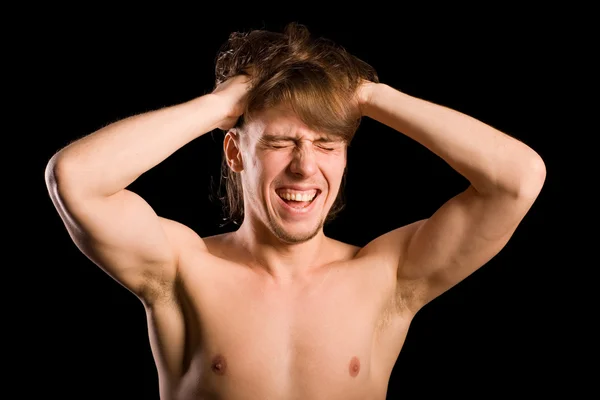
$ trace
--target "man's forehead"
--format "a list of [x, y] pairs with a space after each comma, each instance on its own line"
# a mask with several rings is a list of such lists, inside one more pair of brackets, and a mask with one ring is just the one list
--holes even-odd
[[334, 135], [325, 133], [306, 130], [264, 130], [259, 136], [261, 140], [269, 141], [286, 140], [299, 140], [303, 138], [313, 140], [333, 142], [340, 141], [342, 140], [341, 137]]
[[311, 140], [327, 141], [332, 142], [343, 141], [340, 136], [316, 129], [311, 129], [295, 114], [286, 110], [270, 110], [270, 112], [263, 113], [260, 117], [253, 120], [251, 124], [252, 126], [251, 131], [256, 138], [262, 140], [277, 140], [309, 138]]
[[258, 130], [259, 138], [272, 140], [281, 139], [293, 139], [310, 138], [311, 140], [334, 141], [338, 141], [342, 139], [336, 135], [322, 131], [311, 129], [301, 122], [297, 121], [278, 121], [276, 122], [264, 123]]
[[311, 131], [297, 116], [289, 113], [269, 115], [270, 118], [264, 118], [256, 122], [260, 122], [256, 125], [257, 131], [261, 134], [269, 134], [289, 136], [293, 135], [299, 131]]

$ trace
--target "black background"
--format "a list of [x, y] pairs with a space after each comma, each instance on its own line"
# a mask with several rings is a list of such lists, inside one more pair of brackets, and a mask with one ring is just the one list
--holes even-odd
[[[389, 383], [388, 398], [432, 397], [441, 395], [486, 398], [498, 393], [553, 393], [562, 382], [552, 377], [556, 367], [558, 324], [554, 323], [558, 300], [550, 281], [556, 260], [553, 203], [561, 180], [555, 156], [560, 147], [547, 121], [554, 113], [548, 76], [554, 74], [561, 49], [561, 24], [517, 12], [465, 10], [461, 18], [385, 10], [352, 10], [353, 17], [327, 16], [319, 12], [259, 14], [238, 8], [232, 17], [227, 4], [216, 4], [222, 11], [187, 9], [126, 14], [74, 10], [75, 16], [58, 13], [38, 31], [38, 60], [43, 63], [38, 103], [46, 130], [36, 140], [36, 164], [41, 206], [45, 267], [38, 275], [43, 287], [36, 311], [27, 317], [45, 332], [46, 344], [31, 338], [31, 361], [46, 379], [43, 390], [63, 398], [158, 399], [157, 376], [148, 341], [145, 314], [140, 302], [82, 255], [72, 243], [47, 194], [42, 176], [46, 161], [61, 147], [111, 122], [135, 114], [186, 101], [211, 91], [214, 80], [214, 60], [218, 49], [232, 31], [255, 29], [280, 30], [290, 20], [305, 24], [316, 35], [329, 37], [375, 67], [382, 81], [405, 92], [467, 113], [517, 138], [536, 150], [546, 162], [548, 180], [541, 194], [507, 246], [480, 270], [421, 310], [415, 318]], [[430, 215], [447, 200], [466, 188], [468, 182], [439, 158], [414, 141], [374, 121], [365, 118], [349, 150], [346, 210], [325, 229], [328, 236], [360, 246], [390, 230]], [[185, 223], [205, 237], [234, 228], [221, 227], [220, 204], [209, 201], [211, 181], [219, 176], [222, 134], [217, 131], [195, 140], [135, 182], [130, 188], [144, 197], [159, 215]]]

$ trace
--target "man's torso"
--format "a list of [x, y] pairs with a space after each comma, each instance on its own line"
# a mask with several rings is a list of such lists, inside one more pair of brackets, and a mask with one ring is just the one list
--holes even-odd
[[282, 285], [238, 261], [238, 255], [226, 242], [227, 234], [204, 239], [209, 252], [199, 251], [189, 253], [180, 260], [176, 293], [158, 300], [147, 310], [152, 348], [157, 364], [163, 397], [178, 399], [329, 399], [384, 399], [390, 374], [404, 341], [411, 318], [399, 311], [396, 300], [394, 270], [375, 257], [356, 257], [357, 247], [330, 240], [328, 252], [331, 262], [318, 267], [309, 280]]

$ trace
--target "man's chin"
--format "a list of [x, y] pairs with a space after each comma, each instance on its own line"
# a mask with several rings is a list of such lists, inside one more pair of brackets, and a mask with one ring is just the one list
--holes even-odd
[[271, 229], [274, 235], [281, 241], [290, 244], [297, 244], [306, 242], [318, 235], [322, 228], [323, 224], [322, 222], [315, 226], [313, 221], [313, 227], [306, 227], [304, 223], [292, 222], [288, 223], [271, 223]]

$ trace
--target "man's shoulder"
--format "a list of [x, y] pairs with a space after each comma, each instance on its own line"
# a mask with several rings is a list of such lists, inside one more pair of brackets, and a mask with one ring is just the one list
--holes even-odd
[[335, 239], [327, 237], [328, 243], [327, 250], [326, 250], [329, 254], [337, 256], [336, 258], [349, 260], [354, 258], [362, 248], [359, 246], [355, 245]]
[[234, 246], [232, 242], [232, 238], [233, 232], [228, 232], [224, 233], [218, 234], [203, 237], [203, 240], [209, 253], [222, 258], [227, 258], [223, 257], [227, 252], [231, 252], [235, 250]]
[[416, 222], [405, 225], [384, 233], [373, 239], [364, 246], [360, 248], [356, 255], [357, 258], [381, 258], [397, 260], [402, 254], [415, 231], [419, 228], [423, 221], [416, 221]]

